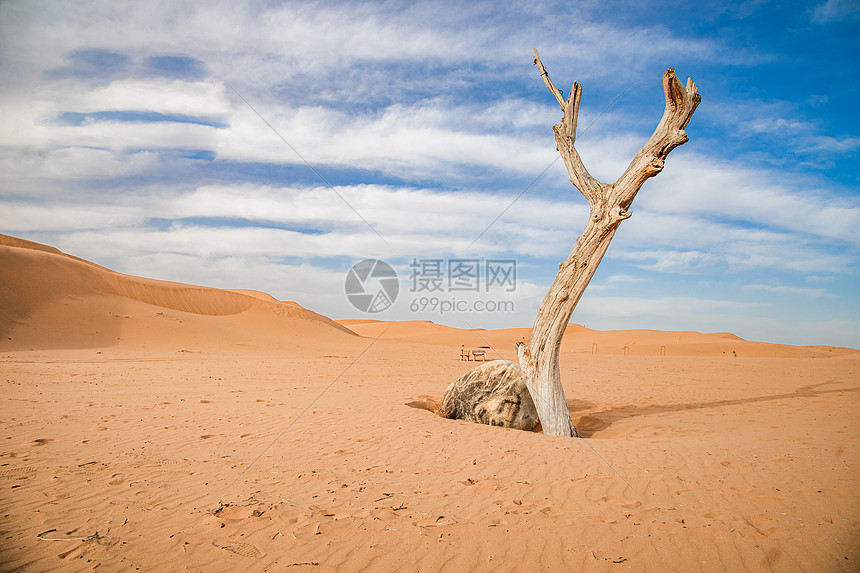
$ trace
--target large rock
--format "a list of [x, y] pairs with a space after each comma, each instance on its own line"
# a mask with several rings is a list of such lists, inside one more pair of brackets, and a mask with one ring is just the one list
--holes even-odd
[[441, 416], [452, 419], [461, 419], [477, 423], [526, 430], [533, 430], [539, 421], [533, 401], [522, 379], [522, 372], [518, 364], [507, 360], [497, 360], [483, 364], [466, 373], [447, 388], [439, 412]]

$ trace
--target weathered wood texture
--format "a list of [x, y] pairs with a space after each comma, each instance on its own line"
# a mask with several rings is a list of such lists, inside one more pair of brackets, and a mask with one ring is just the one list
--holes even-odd
[[468, 420], [472, 422], [532, 431], [538, 423], [538, 418], [532, 398], [522, 380], [522, 371], [517, 363], [505, 360], [495, 360], [486, 363], [468, 372], [448, 387], [445, 393], [438, 413], [445, 418]]
[[547, 87], [559, 103], [564, 113], [561, 122], [554, 126], [557, 148], [567, 168], [571, 183], [583, 194], [590, 206], [589, 220], [567, 259], [559, 265], [559, 270], [538, 311], [528, 344], [518, 343], [517, 348], [523, 379], [532, 396], [545, 434], [576, 437], [576, 430], [571, 420], [559, 372], [559, 351], [563, 335], [572, 313], [600, 263], [619, 224], [631, 216], [629, 209], [635, 196], [645, 181], [661, 172], [667, 155], [676, 147], [689, 140], [684, 130], [701, 99], [692, 80], [688, 79], [685, 87], [676, 77], [673, 68], [664, 72], [662, 82], [666, 102], [664, 113], [652, 136], [642, 147], [616, 182], [609, 184], [600, 182], [589, 174], [574, 146], [582, 87], [575, 82], [567, 100], [553, 83], [535, 50], [535, 62]]

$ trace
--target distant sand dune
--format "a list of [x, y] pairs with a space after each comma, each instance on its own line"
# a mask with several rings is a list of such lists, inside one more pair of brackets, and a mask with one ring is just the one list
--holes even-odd
[[205, 346], [236, 343], [272, 346], [309, 337], [317, 338], [331, 334], [335, 338], [353, 335], [350, 330], [325, 317], [291, 302], [283, 303], [266, 294], [253, 291], [229, 291], [124, 275], [61, 252], [53, 248], [0, 234], [0, 334], [5, 348], [79, 348], [111, 346], [127, 342], [145, 346]]
[[[804, 347], [747, 341], [729, 333], [672, 332], [643, 330], [596, 331], [574, 324], [569, 324], [562, 343], [562, 353], [659, 356], [703, 356], [795, 358], [831, 357], [859, 352], [856, 350], [837, 347], [817, 346]], [[384, 338], [451, 346], [459, 344], [471, 349], [490, 348], [489, 358], [499, 358], [503, 351], [511, 350], [515, 342], [529, 340], [530, 328], [519, 328], [492, 330], [462, 330], [426, 321], [405, 321], [391, 322], [367, 320], [340, 320], [337, 321], [362, 336], [373, 337], [380, 336]]]

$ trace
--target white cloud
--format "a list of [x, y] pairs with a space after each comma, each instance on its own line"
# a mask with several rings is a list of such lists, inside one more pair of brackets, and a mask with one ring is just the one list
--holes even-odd
[[[839, 123], [825, 131], [820, 113], [811, 113], [813, 109], [829, 102], [830, 96], [822, 94], [811, 94], [805, 100], [751, 98], [710, 101], [696, 111], [697, 119], [709, 127], [720, 126], [719, 132], [726, 128], [728, 134], [722, 138], [744, 141], [754, 149], [761, 150], [756, 154], [760, 160], [788, 167], [804, 162], [818, 166], [830, 164], [835, 158], [842, 158], [854, 153], [860, 148], [860, 139], [849, 132], [843, 132]], [[785, 150], [792, 152], [786, 156]]]
[[54, 91], [55, 87], [45, 88], [37, 94], [43, 110], [43, 117], [62, 112], [90, 113], [104, 111], [134, 111], [139, 110], [159, 113], [209, 117], [222, 117], [230, 111], [231, 106], [226, 93], [227, 88], [222, 82], [208, 81], [200, 81], [194, 82], [153, 78], [142, 78], [111, 81], [107, 86], [98, 86], [83, 92]]
[[[576, 225], [586, 217], [585, 205], [554, 202], [534, 197], [525, 197], [477, 243], [472, 242], [512, 198], [501, 198], [489, 192], [467, 191], [453, 192], [374, 185], [338, 186], [335, 191], [327, 187], [272, 187], [248, 185], [204, 186], [186, 193], [157, 193], [147, 188], [144, 194], [102, 198], [100, 203], [82, 204], [51, 196], [47, 201], [0, 201], [0, 224], [9, 231], [62, 233], [69, 247], [89, 256], [105, 256], [119, 244], [127, 255], [151, 248], [178, 253], [199, 252], [204, 244], [207, 253], [305, 257], [366, 256], [467, 256], [479, 252], [486, 255], [510, 252], [547, 254], [547, 245], [555, 245], [560, 254], [572, 245], [571, 220]], [[167, 229], [151, 229], [149, 218], [160, 219]], [[365, 225], [356, 212], [386, 239], [388, 246]]]
[[[26, 99], [13, 106], [16, 125], [4, 130], [7, 144], [83, 146], [119, 150], [148, 147], [191, 146], [217, 150], [220, 158], [285, 163], [302, 163], [261, 120], [217, 80], [228, 78], [273, 126], [312, 164], [361, 166], [410, 179], [450, 173], [449, 177], [468, 176], [464, 164], [524, 174], [539, 173], [555, 156], [549, 127], [559, 113], [550, 105], [538, 105], [502, 96], [496, 103], [460, 106], [434, 98], [449, 91], [451, 80], [466, 86], [482, 73], [509, 74], [513, 62], [521, 59], [527, 71], [534, 33], [498, 15], [495, 7], [480, 4], [467, 10], [457, 7], [460, 18], [451, 18], [444, 7], [411, 6], [399, 11], [348, 4], [313, 6], [293, 2], [270, 9], [214, 2], [188, 5], [180, 13], [171, 4], [93, 4], [75, 11], [10, 3], [0, 6], [0, 28], [7, 29], [10, 53], [26, 52], [45, 34], [51, 38], [31, 53], [31, 68], [43, 71], [62, 65], [65, 54], [81, 46], [115, 50], [138, 59], [153, 52], [187, 54], [207, 62], [216, 76], [207, 82], [185, 82], [151, 78], [120, 78], [103, 85], [68, 85], [71, 79], [52, 83], [42, 79]], [[608, 23], [588, 21], [588, 6], [567, 12], [578, 17], [577, 50], [558, 51], [557, 57], [573, 53], [582, 58], [578, 73], [603, 75], [619, 66], [600, 65], [600, 58], [633, 63], [683, 48], [709, 54], [708, 42], [675, 38], [667, 29], [619, 29]], [[63, 112], [86, 113], [112, 110], [139, 111], [229, 118], [229, 131], [189, 125], [92, 121], [76, 127], [45, 124]], [[370, 62], [379, 67], [405, 62], [463, 67], [464, 73], [448, 70], [443, 80], [428, 78], [433, 88], [417, 99], [403, 97], [421, 73], [403, 77], [396, 71], [376, 88], [367, 86], [383, 68], [368, 69], [366, 75], [349, 71]], [[355, 92], [373, 100], [368, 90], [379, 89], [392, 101], [381, 113], [355, 113], [355, 107], [345, 108], [343, 95]], [[567, 26], [555, 17], [531, 10], [521, 13], [540, 28], [558, 32]], [[326, 99], [335, 109], [294, 104], [296, 96], [304, 99], [334, 90], [339, 96]], [[546, 131], [538, 137], [522, 132], [540, 126]], [[482, 22], [478, 27], [462, 19], [470, 14]], [[623, 163], [607, 166], [608, 173], [623, 170]], [[602, 162], [594, 162], [598, 175], [603, 171]], [[275, 99], [286, 90], [288, 99]]]
[[[128, 150], [175, 148], [214, 150], [220, 160], [264, 162], [280, 164], [303, 164], [303, 159], [316, 166], [361, 167], [408, 179], [425, 178], [447, 173], [450, 180], [480, 168], [525, 175], [538, 174], [556, 157], [551, 137], [520, 132], [491, 133], [501, 128], [501, 115], [507, 115], [513, 123], [531, 128], [536, 124], [535, 109], [524, 102], [508, 100], [481, 110], [467, 106], [442, 107], [438, 102], [410, 108], [397, 103], [382, 112], [359, 115], [317, 107], [263, 110], [265, 121], [236, 97], [231, 110], [224, 101], [223, 86], [199, 83], [174, 82], [150, 85], [135, 82], [115, 88], [115, 83], [84, 96], [42, 101], [9, 110], [10, 121], [0, 138], [0, 145], [35, 147], [41, 156], [53, 154], [56, 147], [94, 148], [122, 153]], [[55, 122], [62, 112], [89, 114], [108, 111], [147, 112], [194, 117], [229, 123], [229, 128], [165, 121], [127, 121], [84, 118], [79, 126]], [[52, 169], [47, 163], [48, 177], [62, 176], [64, 164]], [[114, 175], [93, 170], [90, 176]], [[74, 178], [87, 172], [76, 168]]]
[[855, 21], [860, 20], [860, 5], [854, 0], [826, 0], [826, 2], [816, 5], [812, 14], [812, 21], [821, 24], [836, 22]]
[[834, 296], [825, 289], [821, 288], [799, 287], [784, 285], [748, 284], [745, 288], [773, 293], [818, 297], [829, 296]]
[[709, 271], [725, 260], [718, 255], [695, 250], [689, 251], [664, 250], [656, 251], [640, 251], [615, 253], [614, 257], [618, 258], [636, 261], [634, 265], [642, 269], [663, 273], [698, 274]]
[[306, 307], [331, 317], [347, 316], [352, 309], [343, 293], [344, 271], [339, 271], [308, 263], [292, 264], [274, 260], [269, 257], [249, 254], [225, 257], [156, 252], [132, 256], [123, 262], [125, 267], [133, 268], [136, 275], [163, 279], [167, 277], [174, 281], [220, 288], [249, 289], [263, 291], [281, 300], [294, 300]]
[[621, 273], [617, 273], [609, 276], [605, 279], [606, 283], [614, 284], [629, 283], [639, 283], [644, 282], [645, 279], [643, 277], [637, 276]]
[[[626, 236], [624, 241], [612, 247], [607, 256], [611, 258], [629, 261], [638, 268], [656, 272], [695, 275], [704, 275], [726, 272], [748, 272], [752, 270], [781, 269], [805, 273], [848, 273], [856, 261], [856, 256], [843, 252], [832, 253], [824, 246], [808, 245], [801, 239], [787, 235], [782, 238], [776, 234], [761, 233], [762, 238], [754, 241], [731, 237], [744, 234], [745, 230], [736, 230], [723, 239], [708, 244], [706, 237], [715, 235], [708, 227], [715, 227], [703, 221], [700, 226], [702, 234], [689, 237], [680, 237], [673, 245], [669, 241], [656, 243], [667, 248], [641, 248], [635, 234]], [[701, 248], [679, 249], [697, 244]], [[657, 246], [651, 241], [650, 246]]]
[[[0, 9], [0, 27], [12, 52], [29, 54], [25, 67], [30, 70], [61, 66], [65, 53], [82, 46], [123, 51], [135, 57], [147, 53], [181, 53], [206, 61], [217, 77], [254, 86], [299, 83], [346, 102], [356, 93], [365, 98], [385, 95], [385, 91], [410, 89], [393, 72], [378, 74], [380, 63], [388, 66], [409, 65], [425, 70], [439, 65], [470, 70], [446, 79], [466, 85], [470, 76], [491, 73], [497, 77], [506, 74], [514, 61], [528, 70], [532, 47], [547, 44], [546, 38], [565, 37], [564, 45], [554, 42], [543, 50], [546, 58], [566, 60], [558, 69], [566, 75], [575, 67], [579, 81], [591, 77], [608, 78], [621, 69], [626, 77], [642, 71], [649, 64], [678, 52], [713, 58], [731, 58], [734, 51], [725, 46], [718, 50], [711, 40], [685, 37], [664, 26], [621, 27], [590, 15], [588, 4], [566, 5], [561, 16], [550, 6], [541, 8], [479, 3], [469, 5], [440, 3], [390, 6], [361, 3], [311, 4], [296, 2], [267, 6], [219, 2], [184, 3], [181, 9], [171, 3], [150, 1], [145, 3], [91, 2], [70, 10], [62, 3], [5, 2]], [[409, 82], [424, 84], [421, 89], [440, 87], [436, 80], [410, 76]], [[354, 68], [362, 68], [367, 82], [349, 71]], [[755, 57], [747, 53], [733, 61], [749, 61]]]
[[860, 248], [860, 236], [855, 232], [860, 224], [860, 207], [820, 187], [820, 183], [811, 177], [800, 175], [783, 175], [779, 171], [752, 168], [737, 164], [686, 153], [669, 158], [665, 173], [660, 174], [654, 182], [647, 184], [634, 204], [657, 212], [697, 216], [701, 219], [723, 219], [746, 225], [777, 229], [783, 232], [807, 234], [841, 241]]
[[19, 202], [15, 203], [0, 202], [0, 227], [6, 233], [57, 232], [66, 232], [73, 230], [107, 229], [138, 223], [145, 217], [145, 212], [142, 208], [113, 205], [52, 204], [51, 205]]
[[798, 146], [799, 150], [803, 152], [812, 152], [826, 154], [842, 154], [860, 149], [860, 137], [850, 136], [837, 137], [821, 135], [810, 136], [809, 138]]
[[[154, 170], [166, 168], [162, 160], [154, 151], [138, 151], [127, 153], [119, 153], [106, 149], [87, 147], [68, 147], [63, 146], [49, 149], [28, 149], [0, 147], [0, 181], [10, 190], [17, 186], [23, 187], [30, 198], [41, 196], [64, 195], [63, 191], [56, 188], [52, 180], [66, 180], [104, 178], [148, 174]], [[14, 228], [21, 228], [20, 224], [16, 223]]]
[[[302, 158], [312, 165], [360, 166], [407, 179], [434, 177], [449, 179], [464, 172], [466, 164], [473, 170], [480, 167], [525, 174], [538, 173], [555, 158], [551, 140], [546, 137], [538, 138], [520, 133], [500, 134], [466, 130], [463, 125], [470, 122], [468, 109], [447, 108], [447, 115], [441, 115], [438, 108], [393, 106], [379, 114], [355, 115], [329, 109], [302, 107], [287, 113], [283, 110], [258, 110], [277, 133], [240, 102], [229, 129], [219, 130], [218, 157], [224, 159], [242, 161], [262, 161], [278, 163], [302, 163]], [[279, 139], [278, 133], [288, 142], [289, 146]]]

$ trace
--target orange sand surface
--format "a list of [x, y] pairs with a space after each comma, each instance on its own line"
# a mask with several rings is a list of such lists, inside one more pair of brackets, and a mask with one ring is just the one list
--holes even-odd
[[845, 348], [784, 346], [745, 341], [726, 333], [631, 331], [599, 332], [571, 325], [563, 343], [562, 372], [573, 420], [585, 439], [561, 438], [443, 419], [430, 412], [448, 385], [475, 364], [459, 361], [460, 349], [486, 347], [488, 357], [514, 359], [513, 343], [529, 337], [529, 329], [466, 331], [425, 322], [334, 321], [291, 303], [249, 290], [226, 291], [121, 275], [41, 245], [0, 235], [0, 515], [0, 571], [34, 571], [856, 571], [860, 569], [860, 421], [860, 352]]

